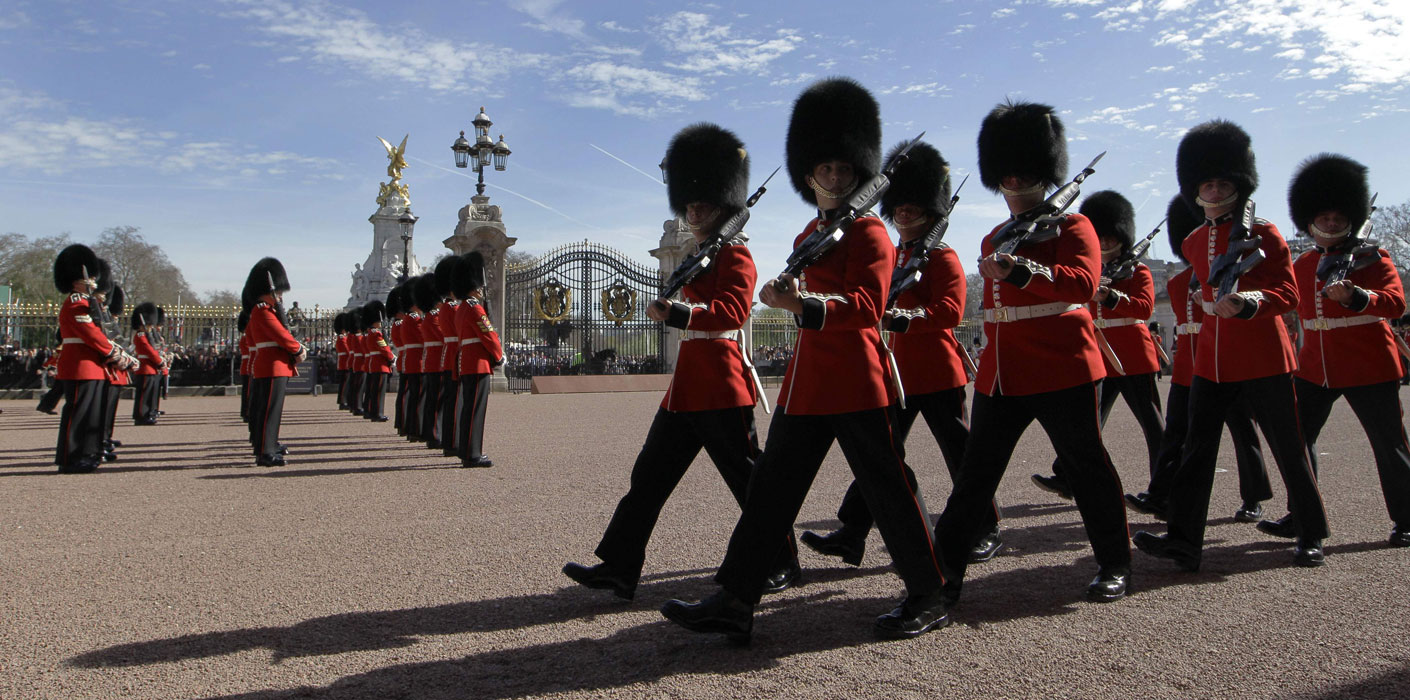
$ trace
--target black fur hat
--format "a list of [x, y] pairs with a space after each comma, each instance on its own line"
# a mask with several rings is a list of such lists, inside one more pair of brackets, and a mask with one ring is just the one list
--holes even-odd
[[135, 331], [139, 330], [144, 326], [152, 326], [157, 325], [158, 308], [153, 302], [143, 302], [134, 308], [130, 321], [131, 329]]
[[682, 129], [671, 141], [664, 160], [670, 208], [677, 216], [685, 216], [687, 205], [694, 202], [704, 202], [721, 208], [723, 217], [731, 216], [745, 206], [749, 193], [749, 158], [743, 143], [734, 133], [710, 123], [698, 123]]
[[816, 165], [825, 161], [839, 160], [852, 164], [858, 187], [879, 173], [881, 157], [881, 124], [879, 106], [873, 96], [863, 87], [850, 78], [825, 78], [807, 88], [794, 103], [786, 138], [786, 165], [793, 187], [810, 206], [817, 206], [816, 195], [807, 180]]
[[285, 269], [280, 261], [272, 257], [267, 257], [258, 261], [252, 268], [248, 276], [242, 291], [242, 299], [246, 306], [252, 307], [258, 300], [260, 296], [277, 291], [287, 291], [291, 289]]
[[406, 312], [402, 300], [404, 289], [403, 285], [399, 284], [388, 291], [384, 307], [384, 313], [389, 318], [393, 318], [397, 315]]
[[452, 275], [451, 290], [457, 298], [467, 299], [472, 292], [485, 286], [485, 273], [483, 255], [477, 251], [472, 251], [460, 257]]
[[332, 319], [332, 329], [335, 334], [343, 332], [343, 312], [337, 312]]
[[452, 281], [459, 258], [455, 255], [447, 255], [437, 262], [434, 269], [435, 290], [438, 297], [444, 298], [452, 294]]
[[437, 279], [435, 274], [428, 273], [413, 279], [411, 285], [411, 290], [416, 304], [424, 312], [428, 312], [435, 308], [442, 296], [437, 292]]
[[165, 312], [164, 307], [158, 306], [156, 308], [156, 320], [155, 325], [160, 326], [164, 326], [165, 322]]
[[251, 313], [251, 309], [247, 307], [242, 310], [237, 316], [237, 331], [243, 333], [246, 329]]
[[978, 138], [978, 151], [981, 182], [989, 190], [997, 192], [1004, 176], [1016, 176], [1033, 179], [1054, 189], [1067, 179], [1068, 160], [1064, 126], [1053, 107], [1039, 103], [1007, 101], [996, 106], [983, 120]]
[[1352, 233], [1359, 231], [1370, 215], [1370, 194], [1367, 179], [1368, 169], [1359, 162], [1337, 154], [1323, 153], [1308, 159], [1300, 165], [1291, 182], [1288, 194], [1290, 213], [1296, 229], [1306, 233], [1319, 213], [1329, 210], [1337, 211], [1349, 219]]
[[72, 244], [63, 249], [56, 258], [53, 271], [55, 286], [62, 293], [67, 295], [73, 292], [73, 283], [86, 277], [95, 278], [99, 275], [101, 270], [98, 257], [90, 248], [81, 244]]
[[1195, 126], [1182, 138], [1177, 151], [1177, 179], [1181, 193], [1193, 206], [1196, 201], [1200, 184], [1211, 179], [1225, 179], [1235, 184], [1240, 199], [1249, 198], [1258, 185], [1255, 157], [1251, 147], [1251, 137], [1240, 127], [1232, 122], [1216, 119]]
[[125, 297], [125, 292], [122, 287], [118, 285], [114, 285], [112, 291], [108, 293], [108, 311], [113, 317], [118, 318], [122, 315], [126, 300]]
[[1172, 252], [1178, 258], [1188, 265], [1189, 261], [1182, 251], [1182, 244], [1189, 234], [1204, 223], [1203, 212], [1192, 209], [1191, 204], [1182, 194], [1177, 194], [1170, 201], [1167, 208], [1167, 216], [1166, 229]]
[[98, 263], [99, 271], [96, 292], [105, 295], [109, 295], [112, 291], [114, 287], [114, 281], [110, 264], [104, 259], [100, 258]]
[[384, 303], [378, 300], [372, 300], [362, 307], [360, 312], [363, 329], [371, 328], [373, 323], [382, 322], [387, 315], [387, 309]]
[[1087, 196], [1080, 206], [1079, 212], [1090, 220], [1099, 237], [1111, 237], [1120, 240], [1123, 253], [1130, 250], [1135, 242], [1135, 233], [1134, 208], [1124, 196], [1112, 190], [1103, 190]]
[[[907, 204], [920, 206], [932, 217], [940, 215], [949, 205], [951, 190], [948, 163], [936, 148], [925, 142], [919, 142], [908, 152], [906, 161], [895, 169], [889, 189], [883, 194], [880, 205], [880, 213], [888, 221], [892, 221], [895, 208]], [[885, 159], [883, 169], [890, 166], [898, 154], [911, 141], [903, 141], [892, 148]]]

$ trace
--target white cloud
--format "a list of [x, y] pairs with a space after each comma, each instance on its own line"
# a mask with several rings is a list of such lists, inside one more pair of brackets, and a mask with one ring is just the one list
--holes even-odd
[[1016, 14], [1017, 10], [1011, 7], [1005, 7], [1007, 8], [1002, 8], [993, 12], [991, 16], [994, 18], [999, 19], [1007, 17]]
[[[615, 64], [608, 61], [598, 61], [574, 67], [564, 73], [565, 78], [578, 84], [582, 91], [568, 94], [565, 99], [571, 106], [611, 110], [616, 113], [650, 118], [662, 112], [676, 111], [672, 101], [703, 101], [707, 97], [698, 79], [679, 76], [644, 68]], [[626, 98], [649, 98], [649, 104], [622, 100]]]
[[192, 66], [192, 70], [203, 71], [209, 71], [212, 67], [208, 64], [204, 63], [200, 63]]
[[684, 60], [666, 64], [671, 67], [691, 72], [717, 75], [738, 72], [760, 72], [776, 59], [797, 49], [803, 44], [803, 38], [796, 31], [785, 29], [777, 30], [770, 39], [740, 36], [731, 25], [719, 23], [704, 14], [692, 12], [677, 12], [661, 21], [656, 29], [668, 50], [684, 55]]
[[880, 89], [878, 92], [883, 95], [917, 95], [934, 97], [949, 93], [950, 89], [947, 86], [934, 82], [929, 83], [905, 85], [895, 85]]
[[639, 30], [621, 26], [617, 21], [606, 21], [599, 24], [600, 27], [609, 31], [625, 33], [639, 33]]
[[30, 25], [30, 20], [27, 14], [20, 10], [16, 9], [4, 14], [0, 14], [0, 30], [19, 29]]
[[560, 33], [578, 39], [586, 39], [583, 29], [585, 24], [582, 20], [578, 20], [558, 11], [559, 6], [563, 4], [563, 0], [512, 0], [509, 4], [511, 8], [528, 15], [537, 21], [528, 26], [547, 32]]

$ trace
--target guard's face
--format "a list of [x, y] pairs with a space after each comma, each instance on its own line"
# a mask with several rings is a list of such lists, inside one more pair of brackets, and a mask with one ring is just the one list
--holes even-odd
[[1102, 262], [1107, 263], [1111, 262], [1121, 255], [1122, 241], [1110, 236], [1101, 236], [1099, 240]]
[[1013, 191], [1021, 191], [1029, 189], [1038, 184], [1038, 180], [1035, 178], [1015, 175], [1011, 175], [1001, 178], [1000, 184], [1002, 188]]
[[812, 176], [817, 185], [830, 192], [840, 193], [848, 191], [851, 187], [856, 177], [852, 164], [841, 160], [818, 163], [813, 169]]
[[707, 223], [716, 216], [718, 212], [718, 208], [711, 204], [703, 202], [692, 202], [687, 205], [686, 210], [686, 218], [688, 223], [692, 226], [696, 227], [701, 226]]
[[1333, 245], [1343, 240], [1349, 232], [1350, 222], [1348, 218], [1339, 211], [1329, 210], [1318, 213], [1312, 223], [1314, 229], [1309, 231], [1316, 244], [1325, 247]]
[[1237, 193], [1237, 188], [1235, 184], [1228, 180], [1216, 178], [1202, 182], [1199, 186], [1199, 197], [1207, 202], [1222, 202]]
[[892, 212], [892, 217], [898, 229], [910, 229], [926, 223], [926, 212], [921, 206], [913, 204], [902, 204], [895, 207]]

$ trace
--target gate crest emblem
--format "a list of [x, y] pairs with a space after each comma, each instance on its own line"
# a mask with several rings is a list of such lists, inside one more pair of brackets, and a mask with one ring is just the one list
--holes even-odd
[[572, 294], [570, 289], [564, 286], [555, 279], [551, 279], [547, 282], [533, 291], [533, 302], [535, 315], [542, 319], [550, 321], [560, 321], [566, 319], [570, 312]]
[[637, 292], [620, 280], [601, 292], [603, 314], [609, 320], [620, 326], [634, 318]]

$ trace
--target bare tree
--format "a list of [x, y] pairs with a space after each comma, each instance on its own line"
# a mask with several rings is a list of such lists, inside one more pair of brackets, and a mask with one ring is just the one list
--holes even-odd
[[53, 265], [58, 252], [71, 243], [67, 233], [32, 240], [19, 233], [7, 233], [0, 237], [0, 283], [11, 285], [13, 298], [23, 302], [57, 301], [63, 296], [53, 285]]
[[202, 303], [207, 306], [239, 306], [241, 302], [238, 294], [228, 290], [216, 290], [208, 293]]
[[1378, 240], [1381, 247], [1390, 252], [1392, 260], [1396, 263], [1403, 285], [1410, 262], [1410, 202], [1398, 205], [1384, 206], [1377, 209], [1372, 216], [1372, 237]]
[[966, 295], [963, 319], [975, 319], [982, 315], [982, 306], [984, 286], [983, 277], [977, 273], [966, 274]]
[[95, 252], [110, 263], [115, 284], [122, 286], [131, 302], [152, 301], [162, 305], [174, 304], [178, 301], [199, 302], [198, 298], [186, 281], [180, 269], [175, 266], [160, 247], [145, 240], [135, 226], [116, 226], [104, 230], [93, 247]]

